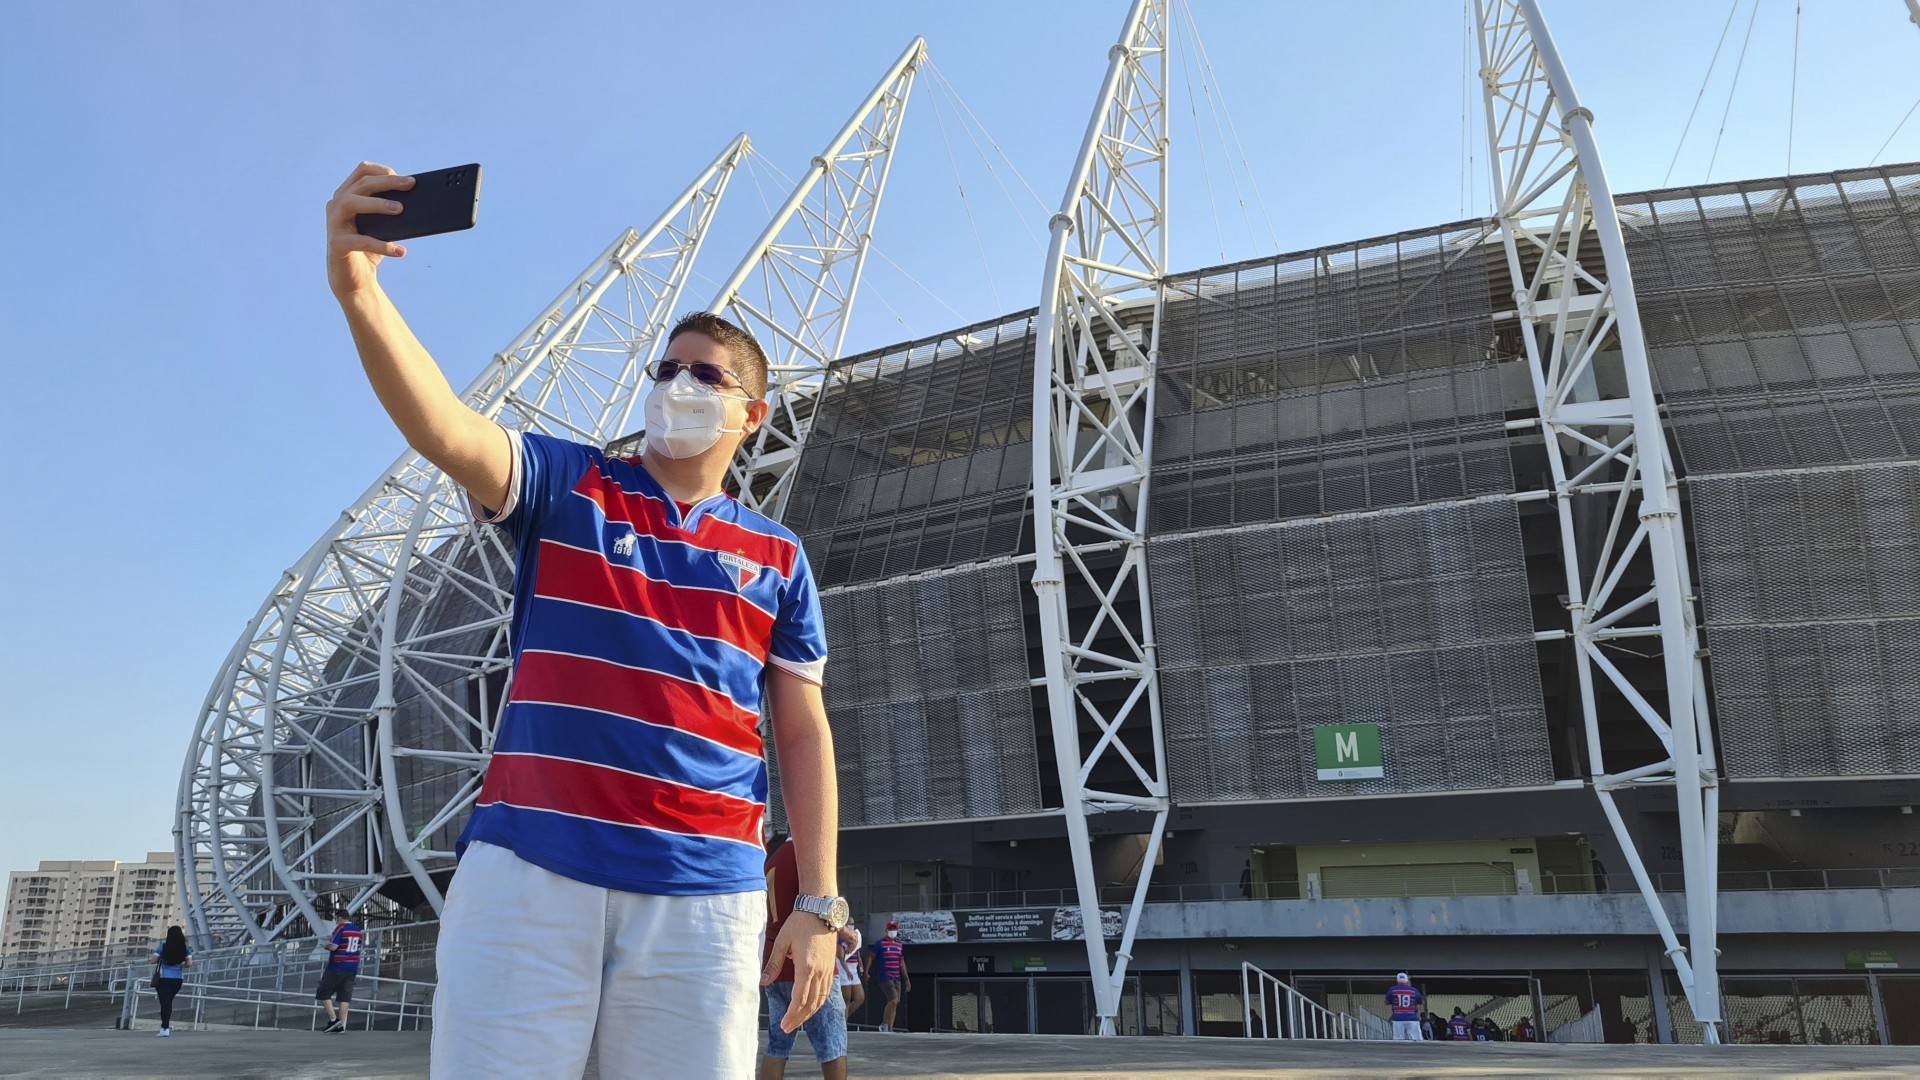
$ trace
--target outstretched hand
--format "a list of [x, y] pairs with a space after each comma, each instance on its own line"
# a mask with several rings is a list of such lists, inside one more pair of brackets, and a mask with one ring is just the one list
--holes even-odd
[[327, 264], [329, 285], [336, 296], [342, 299], [376, 285], [376, 267], [384, 257], [404, 257], [405, 249], [397, 244], [365, 236], [358, 232], [354, 219], [361, 214], [399, 214], [402, 208], [398, 202], [380, 197], [383, 192], [411, 189], [413, 177], [398, 175], [391, 167], [363, 161], [336, 190], [326, 206]]
[[791, 957], [794, 970], [794, 990], [780, 1028], [788, 1034], [797, 1031], [826, 1001], [833, 988], [836, 933], [817, 918], [801, 914], [790, 918], [785, 922], [770, 951], [770, 957], [762, 972], [761, 986], [770, 985], [786, 960]]

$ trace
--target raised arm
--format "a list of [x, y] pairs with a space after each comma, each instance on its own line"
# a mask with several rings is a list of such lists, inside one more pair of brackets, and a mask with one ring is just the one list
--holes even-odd
[[361, 235], [354, 226], [357, 214], [399, 213], [399, 204], [382, 197], [383, 192], [409, 189], [414, 181], [385, 166], [363, 162], [336, 191], [326, 207], [328, 281], [348, 324], [368, 378], [381, 403], [410, 445], [486, 506], [496, 510], [506, 503], [513, 454], [506, 432], [463, 403], [378, 283], [376, 270], [383, 258], [405, 256], [403, 246]]

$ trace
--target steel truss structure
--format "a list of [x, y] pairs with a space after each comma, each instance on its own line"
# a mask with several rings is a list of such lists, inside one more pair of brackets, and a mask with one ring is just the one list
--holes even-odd
[[926, 51], [924, 38], [915, 38], [804, 174], [754, 246], [707, 306], [751, 332], [769, 353], [768, 419], [742, 446], [730, 468], [730, 483], [742, 503], [779, 521], [830, 363], [840, 356], [913, 83]]
[[[474, 525], [462, 492], [425, 459], [409, 451], [284, 576], [231, 651], [205, 703], [180, 783], [175, 832], [182, 900], [194, 939], [206, 945], [270, 940], [300, 921], [319, 926], [314, 898], [325, 895], [354, 911], [396, 877], [408, 876], [436, 911], [452, 860], [451, 838], [477, 793], [508, 668], [507, 623], [512, 597], [512, 555], [499, 530]], [[750, 145], [743, 134], [735, 138], [647, 231], [625, 231], [481, 373], [462, 400], [506, 426], [600, 445], [626, 430], [640, 396], [643, 366], [658, 352], [728, 180]]]
[[[1157, 363], [1167, 275], [1167, 141], [1168, 7], [1166, 0], [1135, 0], [1111, 56], [1060, 210], [1050, 220], [1051, 237], [1036, 324], [1033, 415], [1034, 590], [1037, 595], [1049, 717], [1101, 1034], [1112, 1034], [1133, 941], [1164, 831], [1169, 805], [1146, 566], [1147, 512]], [[1151, 811], [1153, 825], [1116, 954], [1109, 964], [1090, 847], [1088, 815], [1111, 810]], [[1126, 791], [1091, 787], [1096, 769], [1119, 762]], [[1082, 745], [1082, 719], [1095, 731], [1092, 747]]]
[[[1496, 212], [1553, 484], [1564, 553], [1569, 627], [1546, 635], [1571, 638], [1595, 793], [1619, 841], [1707, 1042], [1717, 1042], [1721, 1014], [1717, 968], [1718, 780], [1678, 485], [1662, 424], [1621, 228], [1592, 132], [1592, 113], [1580, 105], [1535, 0], [1474, 0]], [[1684, 871], [1689, 946], [1682, 947], [1612, 796], [1621, 787], [1666, 784], [1675, 788]], [[1600, 688], [1617, 694], [1658, 737], [1666, 757], [1610, 772], [1602, 750]], [[1626, 670], [1608, 655], [1629, 638], [1652, 642], [1661, 661], [1658, 680]]]

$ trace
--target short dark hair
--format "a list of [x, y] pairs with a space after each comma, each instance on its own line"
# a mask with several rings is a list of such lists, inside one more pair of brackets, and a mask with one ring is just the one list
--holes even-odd
[[752, 334], [713, 312], [697, 311], [682, 316], [669, 331], [668, 344], [686, 332], [697, 332], [710, 338], [727, 350], [733, 359], [736, 372], [749, 393], [756, 398], [764, 397], [768, 389], [769, 363], [766, 354]]

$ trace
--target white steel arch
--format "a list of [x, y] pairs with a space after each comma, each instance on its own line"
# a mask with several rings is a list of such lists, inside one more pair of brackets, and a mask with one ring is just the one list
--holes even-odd
[[[1168, 818], [1168, 794], [1145, 556], [1155, 385], [1167, 266], [1167, 138], [1168, 6], [1165, 0], [1136, 0], [1123, 24], [1059, 211], [1053, 217], [1036, 324], [1033, 461], [1036, 561], [1032, 584], [1038, 599], [1049, 717], [1101, 1034], [1112, 1034], [1134, 936]], [[1117, 810], [1149, 810], [1154, 821], [1118, 947], [1110, 964], [1090, 849], [1088, 814]], [[1118, 764], [1125, 792], [1090, 787], [1097, 769]], [[1079, 724], [1084, 716], [1098, 733], [1091, 748], [1082, 746]], [[1126, 740], [1149, 745], [1145, 760]]]
[[[1553, 482], [1563, 544], [1572, 642], [1595, 792], [1620, 843], [1707, 1042], [1717, 1042], [1721, 1013], [1717, 966], [1718, 779], [1676, 477], [1663, 430], [1621, 229], [1593, 135], [1591, 111], [1581, 107], [1535, 0], [1475, 0], [1484, 102], [1496, 207]], [[1637, 784], [1671, 784], [1677, 797], [1688, 923], [1688, 947], [1682, 947], [1611, 793]], [[1615, 689], [1659, 739], [1666, 757], [1611, 773], [1603, 757], [1597, 686]], [[1665, 699], [1607, 656], [1610, 644], [1627, 638], [1658, 642]], [[1601, 366], [1613, 364], [1626, 396], [1604, 397]], [[1650, 587], [1622, 587], [1635, 565], [1652, 572]]]
[[[436, 910], [441, 896], [433, 872], [450, 866], [451, 852], [433, 850], [430, 839], [471, 805], [486, 758], [508, 663], [506, 625], [511, 602], [511, 554], [498, 531], [473, 525], [460, 491], [426, 460], [409, 451], [285, 575], [237, 642], [208, 696], [183, 773], [175, 828], [182, 897], [196, 936], [207, 945], [271, 939], [302, 918], [318, 926], [313, 897], [327, 893], [354, 909], [404, 868]], [[626, 431], [642, 384], [641, 367], [658, 352], [725, 185], [749, 144], [738, 136], [645, 234], [627, 230], [492, 362], [462, 396], [470, 406], [510, 427], [603, 444]]]
[[840, 356], [914, 80], [927, 49], [923, 37], [914, 39], [807, 170], [755, 243], [707, 306], [752, 333], [769, 355], [768, 419], [743, 446], [730, 467], [730, 479], [741, 503], [778, 521], [831, 362]]

